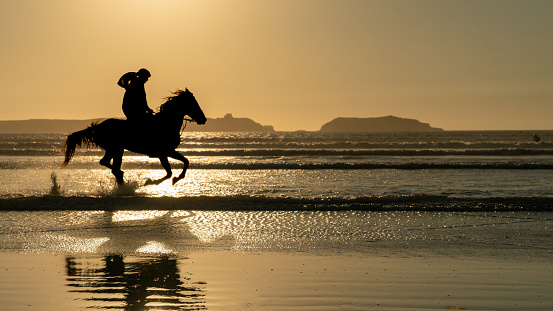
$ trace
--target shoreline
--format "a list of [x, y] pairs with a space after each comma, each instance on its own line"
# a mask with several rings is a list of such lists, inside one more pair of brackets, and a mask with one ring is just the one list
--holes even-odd
[[[553, 212], [553, 197], [540, 196], [536, 197], [459, 198], [433, 195], [426, 195], [370, 196], [354, 198], [288, 198], [266, 197], [262, 198], [243, 195], [225, 196], [152, 197], [136, 192], [137, 185], [128, 186], [124, 185], [106, 190], [103, 195], [75, 196], [52, 195], [45, 191], [42, 195], [14, 197], [0, 197], [0, 211], [9, 212], [42, 211], [115, 211], [121, 210], [136, 211], [154, 210], [165, 211], [177, 211], [181, 210], [192, 211], [281, 211], [316, 212], [337, 211], [392, 212], [439, 212], [462, 213], [478, 212], [517, 213], [548, 213]], [[49, 192], [58, 190], [55, 186]]]

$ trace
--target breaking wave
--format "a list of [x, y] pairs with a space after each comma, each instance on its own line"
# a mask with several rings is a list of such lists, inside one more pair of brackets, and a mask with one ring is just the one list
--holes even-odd
[[[330, 148], [326, 149], [304, 148], [299, 149], [291, 148], [275, 148], [255, 149], [230, 147], [219, 149], [202, 148], [188, 149], [182, 147], [177, 150], [187, 156], [234, 156], [238, 157], [243, 156], [273, 157], [282, 156], [355, 156], [359, 157], [372, 156], [514, 156], [537, 155], [553, 155], [553, 146], [550, 148], [499, 148], [491, 149], [487, 148], [475, 149], [442, 149], [438, 148], [420, 149], [392, 149], [388, 148], [362, 149], [334, 149]], [[14, 148], [10, 149], [0, 149], [0, 156], [62, 156], [61, 149], [41, 148]], [[77, 156], [100, 156], [104, 154], [103, 150], [95, 148], [90, 149], [82, 149], [77, 151]]]
[[[408, 170], [498, 170], [553, 170], [553, 163], [504, 162], [426, 162], [422, 161], [414, 162], [381, 162], [359, 163], [355, 161], [347, 162], [338, 161], [336, 162], [305, 162], [289, 160], [280, 162], [248, 161], [233, 162], [219, 161], [214, 162], [212, 161], [205, 162], [201, 160], [191, 161], [190, 169], [216, 169], [239, 170], [368, 170], [385, 169]], [[35, 161], [4, 161], [0, 160], [0, 169], [32, 169], [36, 168], [49, 169], [56, 169], [60, 164], [56, 162], [43, 163]], [[129, 161], [124, 157], [124, 169], [162, 169], [161, 165], [157, 160], [149, 161]], [[69, 166], [63, 169], [95, 169], [102, 168], [97, 162], [87, 161], [81, 162], [73, 161]], [[173, 168], [178, 169], [183, 165], [175, 161]]]
[[9, 198], [0, 199], [0, 210], [25, 211], [48, 210], [188, 210], [220, 211], [224, 210], [233, 211], [280, 211], [284, 210], [303, 211], [336, 211], [347, 210], [370, 211], [433, 211], [456, 212], [463, 211], [467, 212], [476, 211], [553, 211], [553, 197], [530, 197], [486, 198], [474, 199], [420, 194], [420, 195], [367, 196], [354, 198], [275, 198], [238, 195], [222, 197], [216, 196], [181, 197], [150, 197], [131, 195], [103, 196], [96, 197], [84, 196], [36, 196]]

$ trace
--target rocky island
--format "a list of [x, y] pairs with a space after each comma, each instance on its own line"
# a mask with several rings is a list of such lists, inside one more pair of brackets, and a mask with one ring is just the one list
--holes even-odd
[[431, 127], [428, 123], [421, 123], [419, 120], [403, 118], [392, 116], [384, 116], [386, 117], [364, 118], [337, 118], [323, 125], [320, 130], [322, 132], [389, 132], [412, 131], [410, 132], [419, 131], [443, 131], [443, 129]]

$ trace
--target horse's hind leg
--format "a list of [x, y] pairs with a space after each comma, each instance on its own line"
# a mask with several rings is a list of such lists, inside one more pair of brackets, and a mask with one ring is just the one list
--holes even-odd
[[[107, 167], [111, 169], [113, 175], [116, 177], [117, 183], [121, 184], [124, 182], [123, 179], [123, 173], [120, 169], [122, 161], [122, 152], [118, 153], [115, 153], [115, 154], [111, 151], [106, 150], [105, 154], [99, 162], [102, 165]], [[113, 165], [111, 162], [112, 158], [113, 160]]]
[[172, 175], [170, 164], [168, 161], [167, 157], [160, 157], [159, 159], [162, 165], [166, 172], [166, 176], [163, 177], [159, 179], [155, 180], [148, 179], [145, 184], [145, 186], [150, 185], [157, 185], [170, 178]]
[[189, 166], [189, 160], [181, 154], [176, 151], [172, 151], [169, 155], [171, 157], [175, 159], [179, 160], [184, 163], [182, 164], [184, 165], [183, 169], [181, 173], [178, 177], [173, 178], [173, 185], [185, 177], [186, 172]]
[[112, 168], [111, 159], [113, 158], [112, 153], [106, 150], [106, 152], [102, 159], [99, 161], [99, 165], [100, 164], [107, 167], [111, 169]]
[[124, 182], [123, 176], [123, 172], [121, 169], [123, 150], [119, 150], [117, 151], [112, 153], [113, 164], [111, 165], [111, 169], [112, 173], [115, 177], [118, 184], [123, 184]]

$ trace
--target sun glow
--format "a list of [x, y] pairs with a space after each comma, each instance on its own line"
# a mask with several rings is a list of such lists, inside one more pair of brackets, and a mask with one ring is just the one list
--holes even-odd
[[154, 241], [148, 241], [145, 246], [139, 247], [136, 251], [140, 253], [159, 254], [170, 254], [174, 253], [173, 251], [165, 247], [166, 246], [162, 243]]
[[194, 220], [187, 219], [183, 219], [180, 221], [187, 224], [191, 233], [201, 241], [205, 243], [213, 242], [232, 233], [228, 230], [228, 220], [225, 212], [194, 212]]
[[46, 233], [41, 236], [40, 242], [27, 243], [26, 248], [29, 250], [38, 250], [71, 253], [95, 253], [101, 245], [110, 239], [106, 237], [96, 238], [86, 238], [74, 237], [67, 235], [59, 235], [50, 233]]
[[[172, 185], [172, 179], [166, 180], [158, 185], [154, 185], [143, 187], [139, 190], [149, 196], [156, 197], [181, 197], [185, 196], [189, 197], [193, 196], [195, 197], [208, 195], [211, 196], [226, 196], [236, 194], [238, 196], [236, 184], [244, 181], [239, 178], [242, 177], [225, 170], [192, 170], [187, 171], [185, 178]], [[161, 178], [166, 174], [164, 170], [149, 170], [142, 175], [135, 177], [139, 179], [151, 179], [153, 180]], [[178, 176], [180, 169], [177, 170], [173, 169], [173, 177]], [[191, 159], [191, 163], [201, 163], [201, 160]]]
[[167, 214], [167, 211], [157, 211], [154, 210], [150, 211], [118, 211], [113, 214], [112, 219], [113, 222], [129, 221], [134, 220], [148, 220], [163, 216]]

